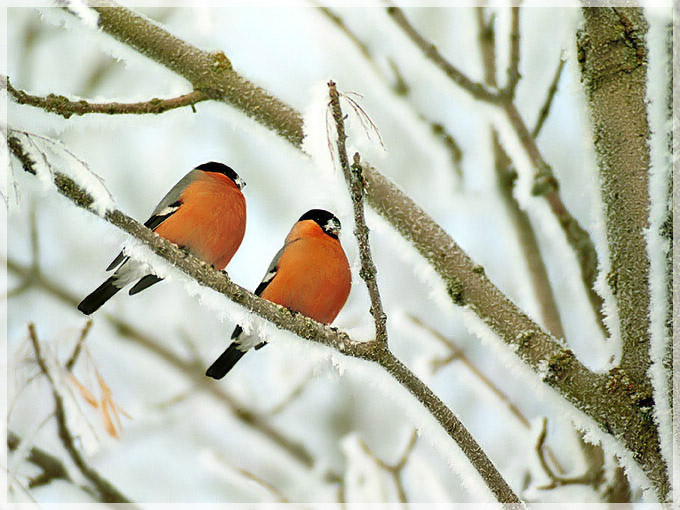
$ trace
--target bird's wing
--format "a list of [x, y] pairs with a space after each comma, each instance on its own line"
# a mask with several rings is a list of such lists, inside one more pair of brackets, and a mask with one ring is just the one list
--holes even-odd
[[297, 239], [292, 241], [285, 244], [277, 253], [272, 260], [262, 280], [254, 292], [256, 295], [260, 296], [262, 293], [276, 276], [279, 262], [283, 253], [290, 244], [297, 241]]
[[[200, 170], [193, 169], [178, 182], [163, 198], [158, 204], [147, 221], [143, 224], [149, 229], [154, 230], [166, 220], [180, 209], [182, 202], [180, 198], [185, 189], [200, 175]], [[122, 250], [107, 268], [106, 271], [110, 271], [126, 262], [129, 259], [124, 254]]]

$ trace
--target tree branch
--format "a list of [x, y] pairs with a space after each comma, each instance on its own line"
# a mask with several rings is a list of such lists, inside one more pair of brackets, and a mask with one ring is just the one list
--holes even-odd
[[[525, 258], [535, 296], [540, 308], [544, 325], [552, 335], [558, 338], [565, 337], [559, 313], [552, 288], [533, 227], [527, 213], [522, 210], [513, 193], [517, 177], [517, 173], [501, 144], [496, 129], [491, 129], [492, 149], [494, 157], [494, 168], [496, 172], [499, 192], [518, 237], [518, 242]], [[485, 80], [491, 85], [496, 86], [495, 51], [495, 32], [491, 19], [488, 24], [484, 20], [484, 13], [483, 8], [477, 8], [479, 33], [478, 37], [484, 70]], [[518, 11], [513, 8], [513, 27], [516, 23], [519, 31]], [[519, 56], [519, 48], [510, 52], [516, 55], [518, 66]], [[509, 68], [509, 77], [512, 72]], [[517, 43], [519, 36], [517, 32]]]
[[647, 23], [640, 9], [607, 8], [600, 9], [584, 8], [585, 27], [578, 42], [582, 78], [588, 99], [593, 126], [595, 145], [599, 165], [611, 266], [606, 280], [617, 300], [623, 346], [621, 365], [626, 373], [639, 387], [639, 400], [651, 404], [651, 388], [647, 375], [650, 362], [649, 349], [650, 345], [649, 326], [650, 301], [649, 294], [649, 261], [646, 250], [645, 231], [649, 225], [649, 197], [648, 193], [649, 149], [647, 141], [650, 135], [646, 111], [646, 79], [647, 53], [645, 42]]
[[549, 465], [545, 457], [545, 442], [547, 434], [547, 421], [543, 417], [541, 432], [538, 437], [535, 449], [541, 467], [546, 474], [550, 478], [551, 483], [539, 488], [544, 490], [553, 489], [560, 486], [577, 484], [588, 485], [596, 489], [603, 483], [604, 471], [602, 464], [595, 464], [582, 475], [574, 477], [566, 477], [556, 474]]
[[337, 136], [337, 147], [340, 161], [346, 181], [350, 189], [350, 193], [353, 205], [355, 228], [354, 233], [358, 243], [361, 264], [360, 275], [367, 287], [371, 303], [370, 312], [374, 319], [376, 340], [387, 345], [388, 338], [387, 331], [387, 318], [384, 311], [376, 278], [377, 270], [372, 258], [367, 225], [365, 221], [363, 204], [364, 196], [364, 180], [362, 175], [363, 169], [357, 152], [354, 156], [354, 162], [350, 168], [345, 144], [346, 138], [343, 116], [339, 100], [339, 95], [334, 81], [328, 81], [330, 100], [330, 105], [335, 123]]
[[606, 335], [602, 307], [602, 298], [594, 291], [594, 285], [597, 274], [597, 253], [588, 234], [566, 208], [558, 192], [558, 183], [550, 167], [544, 159], [511, 97], [503, 93], [480, 93], [476, 85], [456, 69], [421, 35], [409, 23], [399, 8], [389, 7], [388, 12], [417, 47], [458, 85], [477, 99], [498, 105], [503, 110], [519, 141], [536, 171], [532, 193], [545, 196], [552, 212], [558, 221], [571, 247], [576, 255], [590, 302], [602, 331]]
[[67, 371], [71, 372], [78, 358], [82, 348], [82, 346], [90, 330], [93, 323], [92, 319], [88, 319], [85, 325], [82, 330], [73, 352], [67, 361], [64, 366]]
[[[43, 470], [38, 476], [33, 477], [29, 480], [28, 487], [33, 488], [49, 484], [52, 480], [61, 479], [68, 481], [72, 481], [65, 466], [63, 464], [60, 459], [37, 447], [31, 446], [29, 453], [26, 460]], [[12, 431], [7, 431], [7, 446], [9, 451], [14, 451], [19, 447], [21, 440], [19, 436]]]
[[222, 52], [210, 53], [199, 49], [171, 34], [145, 17], [119, 6], [115, 2], [108, 0], [93, 0], [89, 3], [98, 14], [98, 25], [100, 29], [148, 57], [161, 63], [171, 70], [187, 79], [196, 91], [200, 91], [212, 98], [231, 104], [249, 116], [276, 132], [296, 146], [301, 144], [303, 136], [301, 119], [298, 113], [293, 109], [240, 75], [233, 69], [230, 61]]
[[84, 100], [73, 101], [63, 96], [51, 94], [45, 97], [41, 97], [29, 94], [22, 90], [15, 89], [10, 83], [8, 77], [0, 77], [0, 85], [5, 85], [10, 95], [20, 104], [28, 105], [40, 108], [46, 111], [58, 114], [67, 119], [74, 115], [83, 115], [92, 113], [109, 114], [158, 114], [170, 110], [187, 106], [191, 106], [193, 110], [196, 103], [210, 99], [210, 95], [198, 90], [170, 99], [163, 99], [154, 98], [148, 101], [132, 103], [121, 103], [117, 102], [103, 103], [91, 103]]
[[534, 138], [537, 138], [548, 116], [552, 102], [557, 91], [558, 85], [566, 60], [561, 57], [559, 63], [548, 90], [546, 98], [540, 110], [535, 124], [530, 135]]
[[[455, 303], [465, 302], [498, 335], [517, 352], [518, 357], [538, 372], [539, 363], [549, 368], [545, 381], [559, 391], [570, 402], [597, 422], [603, 430], [616, 436], [632, 451], [643, 469], [659, 490], [667, 480], [658, 448], [658, 434], [650, 422], [631, 401], [623, 386], [614, 379], [609, 386], [607, 375], [591, 373], [573, 357], [573, 352], [563, 349], [485, 278], [481, 266], [475, 265], [450, 237], [406, 195], [382, 175], [369, 166], [364, 170], [368, 203], [414, 245], [445, 282]], [[167, 67], [185, 76], [209, 75], [216, 59], [167, 33], [156, 36], [162, 29], [145, 18], [130, 13], [126, 8], [105, 9], [116, 15], [100, 21], [101, 28]], [[268, 103], [268, 109], [281, 109], [259, 120], [299, 148], [302, 140], [302, 119], [289, 107], [279, 101]], [[232, 101], [232, 95], [226, 94], [220, 98], [226, 102]], [[227, 79], [236, 73], [222, 73], [220, 79]], [[235, 105], [242, 110], [249, 105], [236, 101]], [[118, 28], [111, 26], [117, 23], [125, 26]], [[256, 107], [251, 115], [258, 115]]]
[[[443, 427], [450, 437], [456, 442], [500, 502], [521, 502], [492, 464], [484, 452], [448, 407], [420, 380], [387, 350], [386, 344], [379, 341], [359, 342], [352, 339], [345, 333], [261, 298], [230, 280], [226, 272], [213, 269], [211, 265], [184, 251], [115, 208], [107, 212], [104, 219], [146, 244], [155, 254], [165, 259], [201, 284], [223, 294], [236, 303], [276, 325], [303, 338], [332, 348], [344, 355], [374, 362], [381, 366], [411, 393]], [[58, 191], [78, 206], [96, 214], [92, 208], [93, 198], [74, 181], [60, 172], [54, 172], [54, 182]]]
[[28, 328], [30, 337], [35, 353], [38, 364], [41, 370], [47, 378], [52, 388], [53, 397], [55, 402], [55, 413], [59, 435], [63, 445], [71, 458], [81, 472], [94, 486], [101, 500], [106, 503], [131, 503], [131, 501], [126, 497], [114, 486], [109, 481], [104, 478], [87, 463], [75, 445], [75, 441], [67, 425], [65, 411], [62, 399], [56, 388], [55, 383], [43, 358], [34, 325], [31, 323]]
[[423, 52], [432, 61], [454, 82], [469, 93], [474, 97], [481, 100], [493, 103], [500, 102], [501, 96], [496, 92], [488, 89], [480, 83], [474, 81], [469, 78], [449, 62], [441, 55], [436, 46], [425, 39], [420, 34], [410, 23], [400, 8], [396, 7], [388, 7], [387, 12], [406, 34]]
[[[114, 315], [104, 314], [105, 318], [115, 329], [118, 334], [138, 344], [176, 368], [181, 373], [194, 382], [200, 390], [208, 393], [226, 406], [238, 420], [260, 433], [268, 439], [279, 446], [299, 462], [309, 468], [313, 466], [314, 459], [304, 446], [290, 439], [274, 429], [264, 418], [250, 410], [224, 391], [223, 387], [212, 384], [207, 384], [203, 368], [183, 359], [173, 352], [165, 347], [164, 343], [146, 334], [131, 324]], [[9, 258], [6, 262], [9, 271], [24, 279], [31, 279], [31, 283], [39, 287], [53, 297], [61, 301], [68, 306], [75, 307], [80, 299], [64, 288], [52, 281], [48, 280], [40, 274], [36, 276], [31, 276], [31, 268], [25, 267]]]
[[520, 51], [520, 36], [519, 9], [518, 5], [511, 7], [511, 25], [509, 51], [510, 51], [509, 60], [509, 64], [507, 72], [507, 83], [502, 93], [506, 96], [507, 100], [511, 100], [514, 98], [516, 87], [521, 76], [519, 71]]
[[492, 139], [494, 158], [494, 166], [497, 178], [499, 193], [508, 213], [509, 218], [514, 226], [517, 233], [518, 241], [526, 262], [535, 297], [540, 309], [542, 321], [548, 331], [555, 337], [564, 339], [565, 335], [552, 287], [548, 275], [538, 244], [535, 233], [527, 213], [521, 209], [513, 195], [513, 191], [517, 176], [511, 160], [505, 152], [501, 144], [496, 131], [492, 129]]

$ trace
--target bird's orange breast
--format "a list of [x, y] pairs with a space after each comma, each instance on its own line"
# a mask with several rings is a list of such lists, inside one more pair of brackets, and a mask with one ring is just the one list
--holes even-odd
[[240, 245], [245, 233], [246, 215], [245, 198], [233, 181], [220, 173], [206, 173], [201, 175], [186, 188], [179, 198], [182, 203], [179, 209], [155, 230], [161, 236], [187, 249], [197, 256], [219, 269], [226, 267]]
[[333, 321], [347, 300], [351, 286], [351, 274], [347, 258], [338, 240], [325, 235], [317, 225], [318, 232], [304, 232], [304, 236], [291, 239], [295, 230], [291, 231], [287, 246], [278, 263], [276, 276], [262, 293], [262, 297], [312, 318], [327, 325]]

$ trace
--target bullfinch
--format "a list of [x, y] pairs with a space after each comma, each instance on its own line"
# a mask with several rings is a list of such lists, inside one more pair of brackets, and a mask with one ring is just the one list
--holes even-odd
[[[263, 279], [255, 291], [256, 295], [326, 324], [333, 321], [347, 300], [351, 285], [351, 273], [347, 258], [338, 238], [341, 227], [340, 221], [331, 213], [325, 210], [312, 209], [301, 216], [287, 236], [283, 246], [274, 257]], [[245, 334], [241, 326], [236, 326], [231, 337], [232, 342], [224, 352], [207, 370], [206, 375], [220, 380], [252, 346], [258, 349], [266, 344], [256, 337]]]
[[[233, 169], [221, 163], [208, 162], [193, 169], [174, 186], [158, 204], [145, 225], [156, 233], [219, 269], [223, 269], [233, 257], [244, 237], [246, 220], [246, 208], [244, 194], [240, 191], [246, 184]], [[121, 252], [108, 267], [107, 271], [117, 268], [114, 274], [88, 296], [78, 305], [78, 309], [88, 315], [94, 312], [123, 287], [135, 280], [140, 279], [129, 291], [130, 295], [136, 294], [163, 279], [155, 275], [147, 273], [141, 264], [130, 259]]]

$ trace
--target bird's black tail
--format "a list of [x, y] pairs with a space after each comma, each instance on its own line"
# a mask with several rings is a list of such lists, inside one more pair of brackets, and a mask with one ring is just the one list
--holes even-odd
[[207, 369], [206, 374], [208, 376], [218, 380], [224, 377], [243, 356], [246, 351], [239, 350], [237, 341], [236, 341], [243, 331], [240, 325], [237, 325], [231, 336], [232, 342], [228, 347], [212, 365]]
[[238, 345], [233, 341], [229, 346], [211, 366], [207, 369], [206, 374], [208, 376], [218, 380], [224, 377], [246, 352], [239, 350]]
[[114, 276], [109, 278], [94, 291], [81, 301], [77, 308], [86, 315], [89, 315], [98, 309], [108, 300], [119, 291], [122, 287], [117, 287], [114, 282]]

